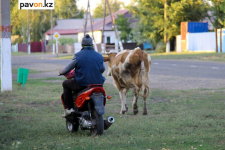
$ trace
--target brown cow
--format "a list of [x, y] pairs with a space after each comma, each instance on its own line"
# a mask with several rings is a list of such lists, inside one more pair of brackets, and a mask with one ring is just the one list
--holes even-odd
[[132, 88], [134, 96], [133, 101], [133, 110], [134, 114], [137, 114], [138, 112], [137, 100], [138, 100], [139, 91], [142, 90], [143, 92], [142, 96], [144, 101], [143, 111], [143, 115], [147, 115], [146, 100], [149, 94], [149, 85], [148, 87], [149, 79], [149, 74], [150, 70], [151, 60], [150, 56], [147, 53], [143, 52], [139, 47], [133, 50], [125, 50], [117, 54], [117, 52], [111, 51], [108, 53], [108, 57], [104, 57], [104, 61], [108, 63], [108, 75], [112, 75], [114, 80], [115, 85], [119, 92], [120, 97], [121, 101], [121, 109], [120, 113], [123, 114], [127, 111], [128, 111], [128, 108], [126, 104], [126, 95], [129, 89]]

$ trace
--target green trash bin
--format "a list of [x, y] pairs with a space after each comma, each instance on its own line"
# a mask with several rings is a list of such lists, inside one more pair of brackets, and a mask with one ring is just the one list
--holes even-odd
[[22, 68], [18, 68], [17, 78], [17, 82], [23, 84], [23, 88], [24, 88], [26, 81], [27, 83], [27, 78], [29, 73], [29, 69]]

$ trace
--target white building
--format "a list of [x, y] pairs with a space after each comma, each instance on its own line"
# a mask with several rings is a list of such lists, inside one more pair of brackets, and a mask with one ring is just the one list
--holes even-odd
[[[107, 16], [105, 19], [104, 34], [104, 38], [105, 43], [115, 43], [115, 41], [116, 37], [115, 32], [112, 27], [113, 23], [111, 19], [111, 16]], [[98, 21], [96, 21], [94, 22], [93, 27], [93, 32], [95, 43], [98, 44], [102, 42], [102, 36], [103, 22], [104, 20], [102, 19]], [[132, 24], [136, 22], [137, 22], [137, 19], [133, 19], [132, 17], [132, 13], [129, 13], [129, 11], [125, 9], [124, 10], [120, 10], [112, 14], [112, 17], [116, 19], [117, 19], [117, 15], [124, 15], [125, 18], [132, 18], [129, 21], [131, 24], [130, 26], [132, 27], [133, 26]], [[84, 29], [78, 31], [78, 42], [81, 42], [83, 37], [84, 37]], [[86, 34], [89, 34], [92, 38], [92, 29], [90, 24], [86, 29]]]
[[[85, 22], [85, 18], [83, 19], [64, 19], [56, 20], [56, 24], [53, 28], [53, 35], [56, 31], [57, 32], [62, 36], [60, 37], [71, 38], [78, 39], [78, 31], [84, 29]], [[51, 29], [49, 29], [45, 34], [46, 41], [47, 40], [51, 40]], [[101, 20], [103, 18], [96, 18], [98, 19], [93, 19], [94, 22], [97, 21]], [[88, 27], [90, 25], [90, 21], [88, 22], [87, 23]]]

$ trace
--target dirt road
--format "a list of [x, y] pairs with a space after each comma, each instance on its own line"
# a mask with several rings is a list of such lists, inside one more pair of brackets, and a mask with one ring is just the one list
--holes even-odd
[[[150, 74], [150, 89], [173, 90], [177, 90], [198, 89], [212, 89], [225, 88], [225, 63], [205, 62], [198, 61], [166, 60], [152, 60], [152, 64]], [[58, 76], [58, 70], [66, 65], [70, 60], [59, 59], [55, 55], [49, 54], [45, 54], [41, 55], [36, 55], [14, 56], [12, 58], [12, 69], [23, 68], [27, 68], [32, 70], [27, 79], [44, 78], [53, 77], [60, 78], [64, 78]], [[113, 83], [112, 77], [106, 76], [107, 70], [103, 73], [106, 78], [105, 83]], [[13, 79], [17, 79], [17, 74], [13, 74]], [[32, 73], [32, 71], [36, 71], [36, 73]]]

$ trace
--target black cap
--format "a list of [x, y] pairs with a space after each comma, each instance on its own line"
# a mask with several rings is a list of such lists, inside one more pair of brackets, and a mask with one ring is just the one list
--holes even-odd
[[92, 39], [89, 34], [86, 34], [84, 38], [83, 36], [82, 42], [82, 46], [92, 46], [93, 45], [92, 40]]

